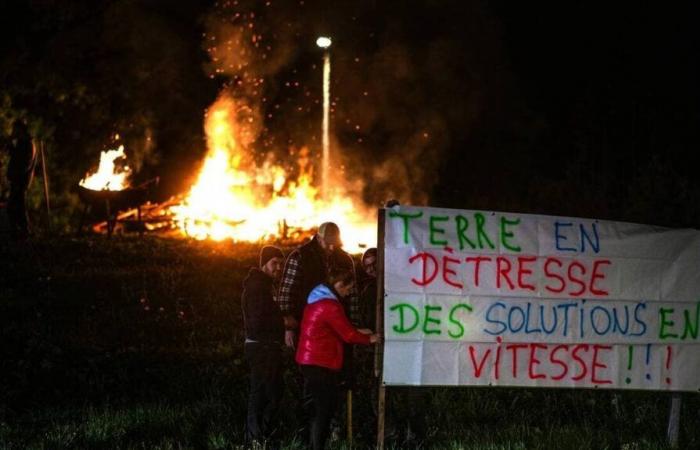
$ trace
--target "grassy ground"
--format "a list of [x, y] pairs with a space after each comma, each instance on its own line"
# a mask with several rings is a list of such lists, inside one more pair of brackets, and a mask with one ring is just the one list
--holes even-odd
[[[0, 449], [120, 448], [127, 449], [241, 448], [246, 398], [246, 370], [242, 355], [240, 288], [248, 267], [255, 263], [258, 247], [250, 245], [219, 244], [154, 238], [64, 238], [20, 244], [0, 243], [0, 346], [3, 355], [0, 376]], [[388, 431], [390, 448], [408, 448], [409, 428], [424, 427], [426, 439], [420, 447], [453, 449], [608, 448], [640, 449], [663, 448], [670, 396], [662, 393], [534, 389], [423, 389], [419, 390], [389, 389]], [[355, 444], [359, 449], [371, 444], [374, 426], [369, 382], [361, 377], [355, 397]], [[302, 448], [293, 435], [299, 420], [293, 405], [299, 393], [297, 375], [288, 356], [287, 390], [281, 421], [286, 449]], [[700, 448], [700, 401], [696, 395], [684, 395], [680, 448]], [[335, 439], [332, 448], [348, 448], [343, 439]]]

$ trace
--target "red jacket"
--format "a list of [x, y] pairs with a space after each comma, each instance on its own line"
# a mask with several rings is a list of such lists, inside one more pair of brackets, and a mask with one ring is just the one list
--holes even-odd
[[303, 365], [311, 365], [323, 367], [334, 370], [340, 370], [343, 362], [343, 342], [370, 345], [370, 336], [361, 333], [354, 328], [347, 318], [339, 301], [332, 297], [326, 297], [305, 306], [300, 329], [300, 334], [296, 354], [296, 363]]

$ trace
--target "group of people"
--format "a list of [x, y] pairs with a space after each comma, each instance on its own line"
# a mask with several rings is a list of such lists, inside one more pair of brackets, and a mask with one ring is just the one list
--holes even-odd
[[246, 439], [249, 445], [261, 444], [279, 439], [276, 433], [279, 428], [276, 415], [284, 388], [283, 380], [284, 364], [283, 346], [294, 349], [296, 362], [303, 379], [303, 407], [306, 425], [302, 438], [307, 440], [308, 446], [316, 450], [325, 448], [344, 375], [343, 370], [352, 362], [348, 350], [350, 345], [370, 345], [380, 342], [380, 336], [369, 329], [374, 325], [376, 298], [376, 249], [367, 249], [362, 258], [364, 286], [358, 286], [353, 258], [342, 249], [340, 230], [334, 222], [322, 223], [312, 239], [291, 252], [286, 258], [279, 248], [272, 246], [262, 247], [259, 257], [259, 267], [252, 267], [243, 284], [242, 305], [245, 330], [245, 356], [250, 368], [250, 386], [246, 430]]

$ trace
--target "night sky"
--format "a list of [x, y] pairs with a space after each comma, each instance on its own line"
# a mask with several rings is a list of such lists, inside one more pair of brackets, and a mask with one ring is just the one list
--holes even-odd
[[[332, 129], [344, 157], [347, 179], [364, 181], [363, 198], [371, 206], [395, 197], [403, 202], [435, 206], [581, 216], [679, 226], [700, 226], [700, 184], [690, 159], [699, 145], [700, 97], [698, 90], [698, 34], [691, 8], [673, 3], [453, 1], [234, 1], [217, 3], [194, 1], [67, 1], [5, 1], [0, 8], [0, 113], [3, 120], [23, 113], [51, 146], [56, 189], [67, 191], [95, 160], [116, 130], [123, 136], [141, 180], [160, 174], [163, 197], [186, 189], [204, 152], [203, 114], [223, 90], [260, 108], [259, 135], [251, 147], [261, 158], [271, 150], [283, 160], [291, 149], [306, 145], [316, 152], [320, 144], [321, 53], [314, 43], [318, 34], [332, 35]], [[244, 43], [222, 51], [231, 36], [239, 36]]]

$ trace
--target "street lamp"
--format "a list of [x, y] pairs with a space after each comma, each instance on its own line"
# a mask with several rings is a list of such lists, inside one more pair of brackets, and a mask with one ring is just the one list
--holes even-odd
[[331, 46], [332, 42], [331, 38], [329, 37], [324, 36], [320, 36], [316, 41], [317, 46], [321, 48], [326, 49]]
[[321, 189], [323, 199], [327, 201], [329, 192], [329, 161], [330, 157], [329, 140], [329, 117], [330, 95], [330, 47], [332, 42], [330, 37], [320, 36], [316, 41], [317, 46], [324, 50], [324, 54], [323, 59], [324, 63], [323, 68], [323, 109], [322, 132], [322, 180]]

